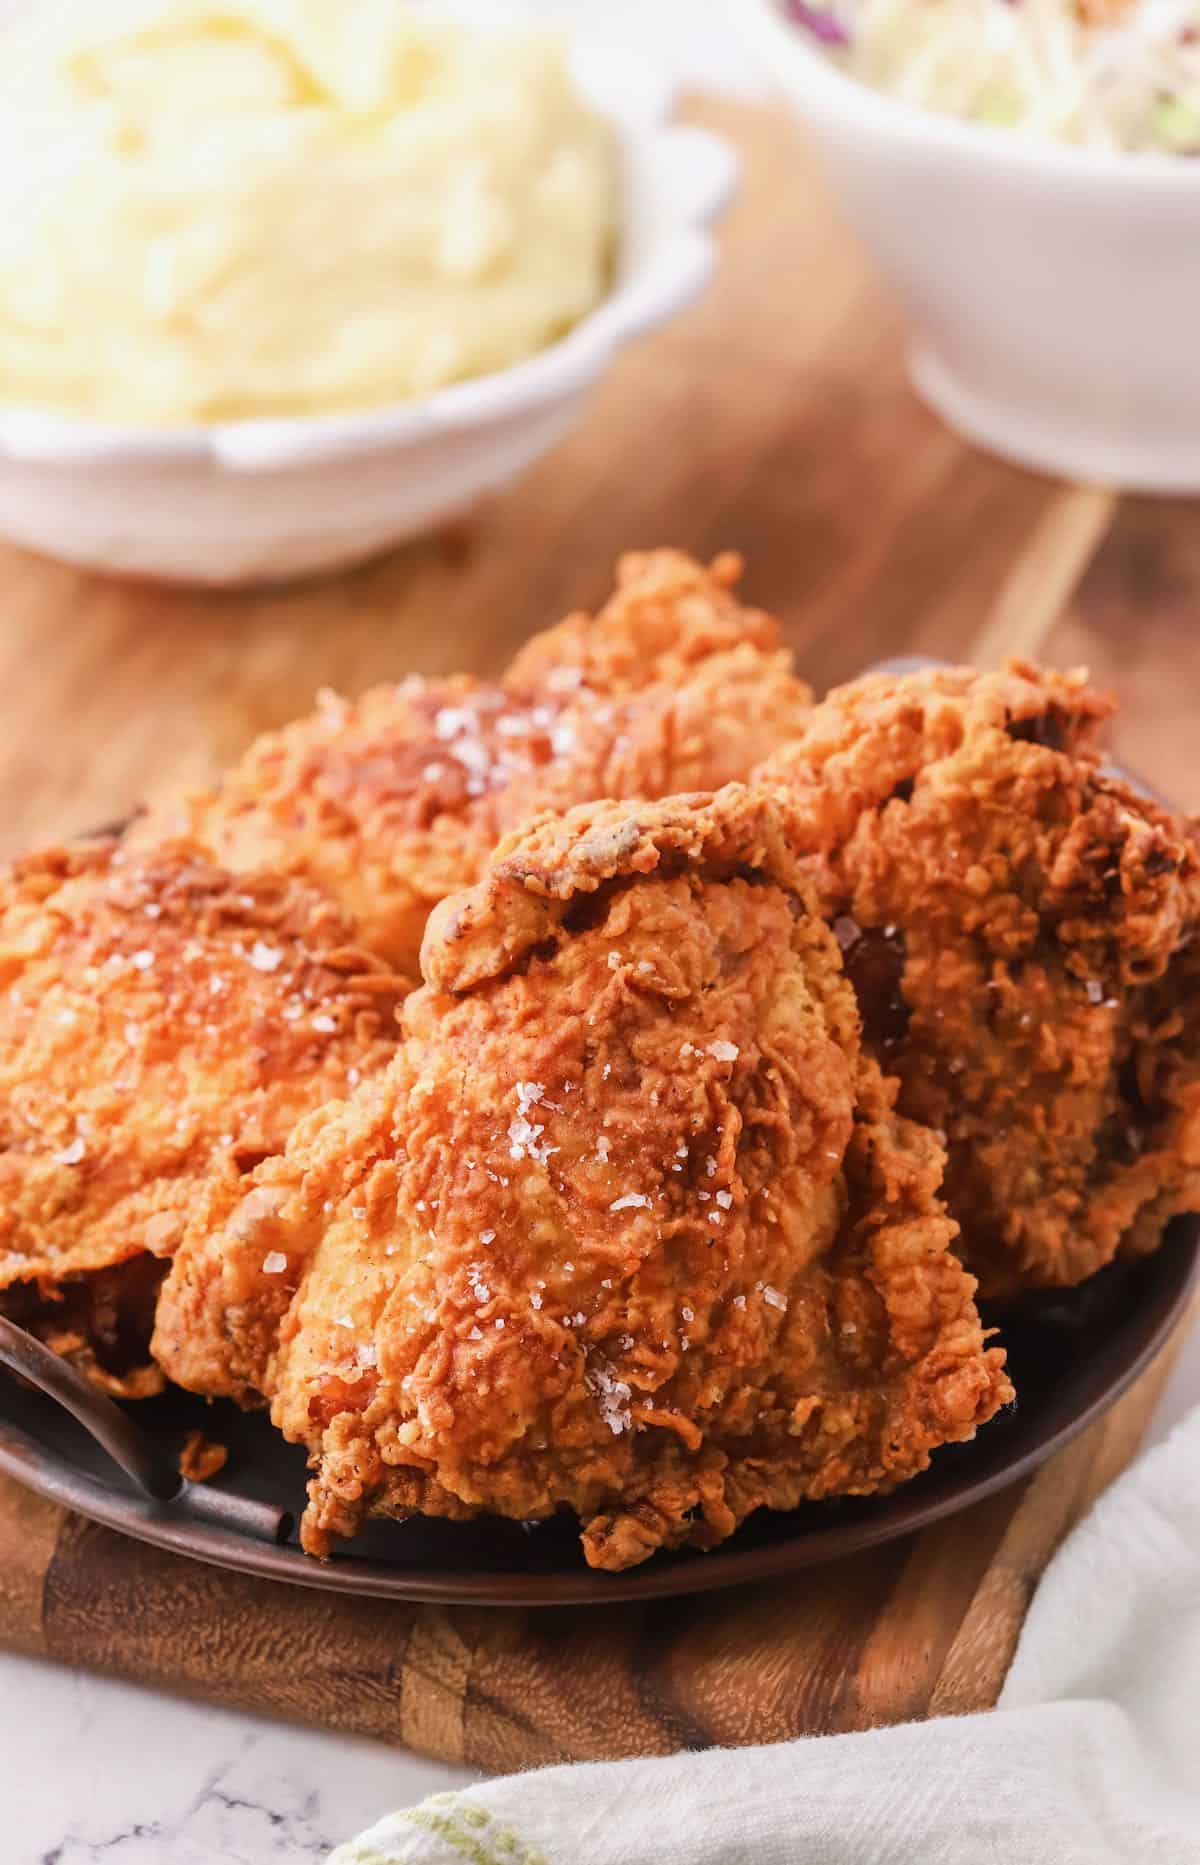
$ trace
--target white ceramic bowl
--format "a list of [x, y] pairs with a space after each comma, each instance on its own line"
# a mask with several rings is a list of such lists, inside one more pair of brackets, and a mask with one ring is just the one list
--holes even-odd
[[733, 16], [814, 134], [846, 213], [908, 313], [913, 381], [926, 400], [964, 435], [1021, 464], [1089, 481], [1152, 491], [1200, 492], [1200, 166], [1186, 159], [1082, 150], [937, 116], [887, 97], [844, 75], [770, 0], [731, 0]]
[[702, 130], [668, 125], [670, 91], [648, 79], [642, 65], [617, 54], [582, 49], [573, 60], [577, 81], [616, 126], [622, 154], [623, 204], [621, 245], [613, 289], [604, 302], [556, 345], [507, 370], [452, 386], [427, 398], [351, 415], [244, 421], [174, 430], [108, 426], [37, 411], [0, 411], [0, 534], [50, 555], [111, 572], [222, 585], [285, 579], [358, 561], [461, 513], [481, 496], [510, 480], [554, 444], [576, 420], [587, 393], [625, 344], [672, 317], [702, 290], [715, 268], [715, 246], [706, 228], [728, 201], [736, 181], [737, 161], [728, 143]]

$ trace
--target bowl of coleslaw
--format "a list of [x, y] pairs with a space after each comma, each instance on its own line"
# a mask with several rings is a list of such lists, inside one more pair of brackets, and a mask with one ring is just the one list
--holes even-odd
[[1154, 492], [1200, 493], [1200, 374], [1196, 361], [1200, 314], [1200, 0], [736, 0], [734, 15], [813, 134], [843, 209], [907, 312], [911, 376], [922, 397], [966, 437], [1020, 464], [1075, 479]]

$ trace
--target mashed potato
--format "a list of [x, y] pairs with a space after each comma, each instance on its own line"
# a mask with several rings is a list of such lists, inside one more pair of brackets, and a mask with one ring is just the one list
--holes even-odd
[[599, 301], [606, 289], [616, 215], [616, 153], [608, 127], [574, 92], [557, 41], [535, 32], [481, 32], [435, 22], [398, 0], [108, 0], [81, 4], [7, 35], [0, 93], [0, 400], [127, 422], [167, 424], [372, 407], [509, 365], [555, 340]]

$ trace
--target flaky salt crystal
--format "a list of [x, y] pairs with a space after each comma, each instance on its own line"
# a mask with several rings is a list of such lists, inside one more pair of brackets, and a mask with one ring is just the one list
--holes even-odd
[[628, 1384], [617, 1377], [613, 1369], [600, 1361], [585, 1372], [585, 1385], [597, 1400], [602, 1417], [613, 1435], [619, 1435], [630, 1429], [632, 1422], [631, 1400], [632, 1392]]

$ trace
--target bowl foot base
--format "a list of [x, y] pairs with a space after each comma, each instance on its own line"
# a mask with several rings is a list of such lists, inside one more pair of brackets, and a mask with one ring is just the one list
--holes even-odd
[[1051, 476], [1131, 492], [1186, 495], [1200, 494], [1200, 438], [1155, 441], [1143, 435], [1129, 437], [1041, 409], [1024, 409], [1010, 402], [1001, 403], [971, 386], [933, 350], [914, 345], [909, 356], [910, 375], [916, 392], [947, 424], [967, 440], [1016, 465]]

